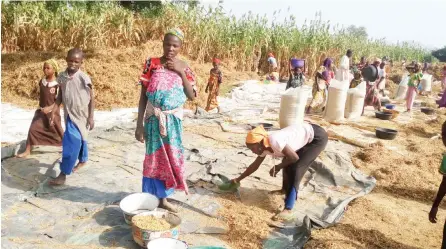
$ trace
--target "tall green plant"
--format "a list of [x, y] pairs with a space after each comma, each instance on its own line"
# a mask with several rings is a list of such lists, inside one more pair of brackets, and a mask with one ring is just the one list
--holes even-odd
[[262, 62], [265, 63], [265, 55], [269, 52], [274, 52], [282, 66], [286, 68], [288, 59], [293, 56], [305, 58], [311, 74], [325, 57], [340, 58], [348, 48], [354, 50], [354, 60], [358, 61], [360, 56], [373, 57], [388, 56], [394, 60], [400, 60], [404, 57], [409, 60], [421, 60], [429, 53], [419, 45], [411, 42], [401, 42], [397, 44], [388, 44], [384, 39], [369, 39], [364, 29], [352, 26], [345, 29], [322, 20], [319, 12], [313, 20], [307, 21], [298, 27], [295, 17], [291, 15], [282, 22], [276, 22], [277, 12], [270, 23], [266, 17], [247, 13], [239, 18], [224, 14], [220, 7], [215, 9], [196, 6], [191, 7], [184, 4], [163, 4], [147, 5], [141, 4], [136, 7], [123, 6], [117, 1], [93, 2], [82, 1], [78, 2], [68, 2], [2, 2], [2, 51], [51, 50], [76, 46], [87, 48], [134, 46], [152, 39], [160, 39], [166, 29], [176, 26], [182, 28], [186, 35], [184, 50], [190, 57], [199, 61], [208, 61], [214, 56], [236, 62], [237, 68], [244, 71], [253, 67], [253, 57], [256, 52], [262, 51]]

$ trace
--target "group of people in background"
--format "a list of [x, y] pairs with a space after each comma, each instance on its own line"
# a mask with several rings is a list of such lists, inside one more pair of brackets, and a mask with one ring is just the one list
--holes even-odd
[[[311, 103], [308, 107], [306, 113], [324, 111], [328, 93], [328, 89], [330, 82], [334, 78], [339, 81], [350, 81], [349, 87], [354, 88], [364, 81], [366, 82], [366, 94], [364, 104], [364, 108], [368, 106], [372, 106], [379, 111], [381, 110], [381, 98], [388, 98], [386, 88], [387, 77], [390, 72], [389, 64], [394, 63], [386, 57], [381, 59], [376, 58], [370, 63], [363, 55], [358, 64], [352, 63], [353, 51], [349, 49], [340, 59], [338, 69], [333, 64], [333, 59], [329, 58], [325, 59], [319, 69], [316, 71], [312, 94], [313, 98]], [[411, 112], [416, 95], [420, 93], [420, 85], [423, 74], [428, 68], [427, 62], [422, 69], [421, 64], [414, 62], [405, 67], [409, 73], [408, 92], [407, 91], [406, 106], [407, 112]], [[305, 84], [305, 60], [301, 59], [291, 58], [289, 62], [289, 79], [286, 86], [286, 89], [299, 87]], [[277, 61], [273, 54], [269, 52], [268, 57], [269, 69], [268, 80], [279, 81]], [[368, 68], [374, 76], [367, 79], [363, 77], [363, 70]], [[442, 102], [446, 107], [446, 96]], [[446, 82], [446, 77], [443, 77], [443, 81]], [[443, 83], [445, 88], [446, 90], [446, 83]], [[446, 67], [444, 73], [446, 76]]]

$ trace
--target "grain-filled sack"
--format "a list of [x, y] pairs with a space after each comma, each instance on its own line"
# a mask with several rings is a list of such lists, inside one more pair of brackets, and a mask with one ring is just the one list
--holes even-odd
[[355, 88], [349, 89], [347, 92], [347, 98], [345, 106], [345, 110], [344, 117], [348, 119], [354, 119], [359, 118], [362, 114], [366, 92], [366, 82], [362, 82]]
[[303, 122], [305, 114], [305, 109], [309, 96], [310, 96], [311, 88], [307, 86], [301, 86], [303, 87], [291, 88], [287, 90], [282, 94], [281, 99], [279, 117], [279, 124], [281, 129], [287, 127], [291, 125], [299, 124]]
[[335, 79], [331, 79], [330, 86], [328, 90], [328, 98], [324, 114], [324, 119], [330, 122], [339, 121], [344, 119], [344, 114], [348, 88], [349, 84], [348, 80], [344, 81], [339, 81]]

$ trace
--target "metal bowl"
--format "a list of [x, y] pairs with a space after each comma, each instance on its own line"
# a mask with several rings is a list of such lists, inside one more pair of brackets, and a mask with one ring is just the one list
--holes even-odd
[[[134, 241], [143, 248], [147, 248], [147, 244], [151, 241], [158, 238], [167, 238], [178, 239], [180, 233], [179, 228], [182, 222], [181, 218], [177, 215], [173, 213], [165, 211], [151, 211], [149, 212], [144, 212], [137, 215], [132, 218], [132, 221], [135, 217], [144, 216], [152, 216], [165, 219], [167, 222], [171, 224], [171, 228], [167, 230], [161, 231], [155, 231], [148, 229], [143, 229], [137, 226], [132, 222], [132, 233]], [[170, 248], [168, 247], [161, 247], [164, 248]], [[155, 246], [150, 248], [156, 248]]]
[[132, 217], [140, 213], [154, 210], [158, 207], [159, 203], [159, 199], [155, 196], [151, 194], [147, 193], [136, 193], [129, 195], [122, 199], [119, 206], [123, 213], [125, 221], [127, 224], [131, 225], [131, 221]]
[[384, 128], [376, 128], [375, 133], [376, 131], [376, 137], [378, 137], [380, 139], [389, 140], [393, 140], [397, 136], [398, 132], [399, 131], [395, 130]]

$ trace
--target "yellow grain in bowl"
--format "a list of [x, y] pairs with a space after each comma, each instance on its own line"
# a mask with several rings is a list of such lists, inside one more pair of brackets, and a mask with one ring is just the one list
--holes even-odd
[[132, 222], [134, 225], [141, 229], [146, 230], [157, 231], [161, 231], [170, 230], [173, 226], [168, 221], [163, 218], [159, 218], [151, 215], [146, 215], [144, 216], [137, 216], [133, 217]]

